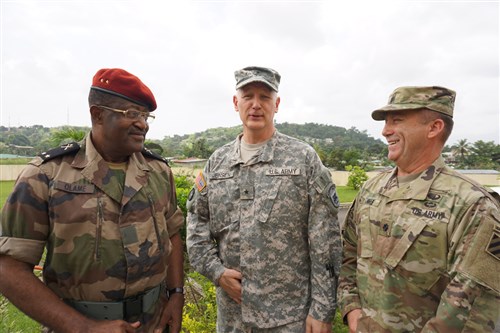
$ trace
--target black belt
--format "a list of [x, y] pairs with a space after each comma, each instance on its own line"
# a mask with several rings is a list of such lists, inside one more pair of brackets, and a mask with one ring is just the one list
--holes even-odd
[[134, 296], [126, 298], [122, 301], [110, 302], [80, 301], [64, 299], [65, 302], [79, 312], [91, 318], [98, 320], [113, 320], [122, 319], [122, 320], [136, 316], [148, 311], [158, 300], [162, 291], [165, 289], [162, 283], [156, 287], [149, 290], [144, 293]]

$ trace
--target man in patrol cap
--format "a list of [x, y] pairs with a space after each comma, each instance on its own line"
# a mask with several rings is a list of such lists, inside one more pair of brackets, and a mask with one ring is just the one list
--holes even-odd
[[388, 143], [388, 158], [397, 164], [393, 170], [384, 172], [365, 183], [351, 207], [343, 227], [343, 261], [338, 292], [340, 309], [352, 332], [492, 332], [499, 321], [500, 263], [499, 248], [500, 232], [498, 203], [485, 188], [446, 166], [440, 154], [452, 130], [455, 92], [443, 87], [431, 86], [427, 87], [400, 87], [393, 92], [387, 106], [373, 111], [373, 119], [386, 121], [382, 133]]
[[[173, 174], [167, 163], [161, 157], [144, 148], [144, 140], [157, 105], [152, 92], [140, 79], [122, 69], [108, 68], [97, 71], [94, 77], [89, 95], [89, 106], [92, 125], [91, 131], [82, 142], [68, 144], [42, 154], [30, 162], [20, 175], [3, 209], [0, 232], [0, 292], [25, 313], [45, 326], [49, 332], [162, 332], [169, 324], [172, 332], [180, 332], [183, 306], [183, 265], [182, 242], [178, 232], [183, 223], [183, 215], [177, 206]], [[33, 273], [33, 266], [40, 263], [45, 246], [47, 250], [43, 271], [44, 284]]]
[[273, 69], [261, 67], [247, 67], [235, 72], [236, 94], [233, 98], [234, 109], [239, 115], [243, 125], [243, 132], [233, 141], [215, 151], [198, 177], [188, 200], [188, 222], [187, 243], [190, 262], [194, 269], [206, 276], [217, 286], [217, 303], [218, 307], [217, 332], [330, 332], [332, 318], [336, 307], [335, 293], [341, 253], [340, 233], [337, 216], [339, 203], [330, 172], [323, 165], [312, 147], [300, 141], [279, 133], [274, 126], [274, 117], [278, 110], [280, 99], [277, 94], [281, 76]]

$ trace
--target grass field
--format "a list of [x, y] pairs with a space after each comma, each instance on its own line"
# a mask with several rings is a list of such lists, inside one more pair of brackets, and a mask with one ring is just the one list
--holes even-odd
[[[41, 326], [36, 322], [32, 320], [20, 311], [1, 295], [0, 296], [0, 333], [13, 333], [40, 332]], [[8, 196], [12, 190], [15, 181], [0, 181], [0, 209], [2, 208]], [[338, 194], [341, 202], [344, 203], [352, 201], [357, 192], [347, 187], [337, 187]], [[338, 332], [344, 332], [346, 328], [341, 328]], [[337, 327], [334, 332], [338, 329]]]

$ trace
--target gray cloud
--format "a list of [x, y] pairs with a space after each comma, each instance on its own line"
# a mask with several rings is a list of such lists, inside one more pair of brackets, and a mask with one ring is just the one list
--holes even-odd
[[137, 75], [152, 88], [158, 102], [157, 119], [150, 129], [150, 138], [161, 138], [166, 135], [191, 133], [213, 127], [238, 125], [239, 119], [232, 106], [234, 87], [233, 70], [249, 65], [271, 66], [282, 74], [281, 96], [282, 102], [276, 121], [297, 123], [312, 122], [357, 128], [379, 138], [382, 124], [371, 120], [370, 111], [385, 104], [391, 91], [398, 86], [439, 84], [457, 90], [455, 126], [450, 142], [460, 139], [499, 141], [499, 3], [486, 1], [462, 2], [327, 1], [215, 2], [189, 1], [40, 1], [2, 2], [2, 77], [1, 124], [14, 126], [40, 124], [47, 126], [72, 125], [89, 125], [87, 95], [93, 74], [102, 67], [122, 67]]

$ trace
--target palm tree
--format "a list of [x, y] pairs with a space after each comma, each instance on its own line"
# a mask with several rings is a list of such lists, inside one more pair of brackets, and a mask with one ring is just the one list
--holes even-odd
[[467, 140], [468, 139], [462, 139], [460, 140], [459, 140], [457, 144], [456, 144], [451, 147], [452, 151], [455, 156], [457, 155], [459, 156], [458, 163], [460, 167], [464, 167], [467, 163], [466, 162], [467, 156], [469, 155], [471, 146]]
[[54, 131], [51, 135], [50, 139], [53, 146], [56, 146], [61, 145], [67, 143], [76, 141], [76, 142], [80, 141], [85, 137], [86, 131], [81, 129], [76, 129], [69, 127], [64, 127], [64, 128]]

